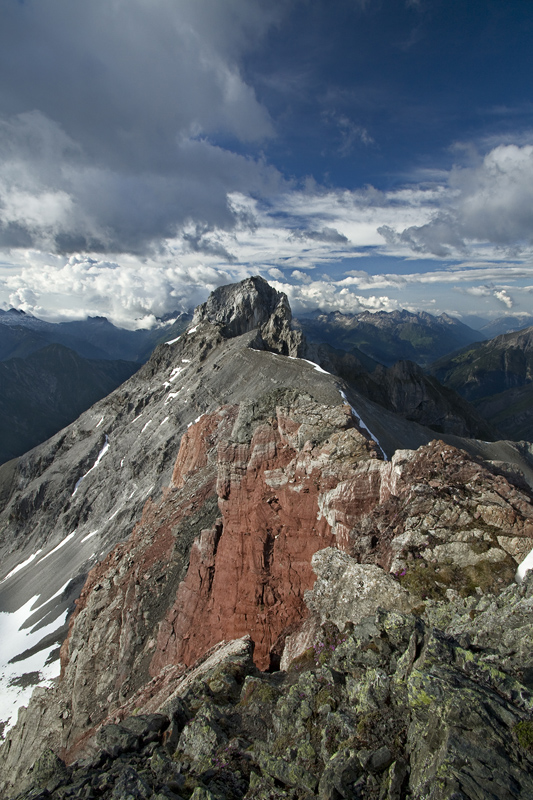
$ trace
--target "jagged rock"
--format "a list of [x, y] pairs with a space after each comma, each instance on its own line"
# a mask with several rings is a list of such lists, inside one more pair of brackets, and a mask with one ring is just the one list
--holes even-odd
[[[455, 449], [439, 441], [415, 451], [398, 451], [390, 462], [380, 461], [372, 445], [356, 429], [348, 406], [325, 407], [296, 392], [277, 392], [241, 406], [229, 406], [203, 418], [186, 432], [174, 470], [174, 484], [159, 504], [149, 503], [129, 542], [118, 545], [91, 574], [79, 600], [63, 650], [63, 676], [56, 699], [41, 718], [40, 729], [48, 730], [42, 744], [75, 754], [90, 731], [151, 684], [154, 695], [172, 695], [168, 681], [222, 638], [250, 634], [256, 643], [255, 662], [264, 669], [283, 648], [283, 636], [299, 637], [298, 626], [305, 622], [304, 592], [313, 585], [312, 554], [335, 543], [351, 552], [353, 560], [333, 549], [326, 579], [316, 584], [316, 611], [325, 620], [328, 613], [339, 628], [386, 603], [408, 610], [425, 598], [444, 598], [449, 588], [464, 594], [497, 589], [513, 578], [518, 557], [531, 546], [533, 512], [529, 496]], [[363, 591], [349, 593], [353, 580], [363, 581]], [[59, 727], [57, 706], [69, 709]], [[138, 705], [150, 714], [159, 708], [144, 702]], [[292, 658], [309, 647], [308, 643], [292, 650]], [[231, 681], [221, 689], [231, 697]], [[26, 748], [33, 734], [25, 728]], [[357, 609], [363, 595], [369, 606]]]
[[50, 792], [55, 790], [58, 786], [67, 781], [70, 776], [70, 771], [62, 760], [50, 749], [46, 749], [39, 757], [35, 763], [32, 770], [32, 781], [35, 786]]
[[334, 548], [327, 548], [316, 553], [312, 558], [312, 566], [318, 578], [312, 590], [308, 591], [305, 596], [306, 605], [318, 615], [322, 623], [329, 621], [335, 624], [340, 630], [344, 629], [347, 623], [356, 623], [375, 613], [378, 607], [407, 612], [419, 603], [419, 599], [411, 595], [392, 577], [377, 565], [359, 564], [348, 555]]
[[204, 702], [192, 721], [185, 727], [179, 740], [177, 750], [179, 754], [189, 758], [200, 767], [206, 762], [210, 764], [213, 752], [221, 745], [226, 744], [228, 740], [220, 725], [223, 716], [212, 703]]
[[292, 330], [290, 325], [292, 317], [291, 310], [286, 295], [273, 289], [263, 278], [257, 276], [246, 279], [240, 283], [220, 287], [213, 291], [207, 301], [195, 310], [192, 325], [195, 327], [207, 322], [219, 326], [223, 336], [227, 338], [239, 336], [256, 329], [260, 329], [260, 336], [265, 348], [282, 354], [297, 357], [302, 354], [304, 345], [301, 332]]
[[121, 774], [115, 784], [111, 796], [114, 800], [148, 800], [152, 795], [152, 790], [148, 783], [132, 768], [126, 768]]
[[217, 798], [208, 790], [202, 787], [196, 787], [192, 795], [191, 796], [191, 800], [217, 800]]
[[281, 782], [285, 786], [306, 789], [309, 793], [314, 793], [318, 782], [316, 776], [298, 764], [281, 758], [273, 757], [265, 753], [260, 753], [257, 760], [259, 765], [264, 773], [277, 781]]
[[[129, 750], [73, 764], [58, 784], [49, 790], [51, 800], [85, 796], [88, 785], [114, 798], [190, 797], [259, 800], [297, 796], [301, 798], [383, 800], [399, 800], [407, 796], [440, 800], [489, 798], [527, 800], [532, 796], [533, 740], [533, 694], [504, 666], [509, 661], [506, 648], [499, 649], [497, 638], [487, 647], [469, 644], [464, 631], [456, 638], [448, 630], [491, 618], [493, 601], [480, 597], [471, 599], [481, 606], [477, 616], [471, 617], [472, 605], [459, 598], [438, 607], [448, 614], [447, 628], [435, 628], [430, 621], [438, 602], [430, 603], [422, 616], [382, 610], [341, 634], [326, 625], [320, 633], [324, 646], [307, 659], [298, 660], [287, 673], [259, 673], [249, 659], [240, 694], [218, 696], [215, 672], [199, 668], [189, 679], [185, 700], [192, 720], [184, 729], [177, 752], [170, 759], [164, 747], [160, 718], [141, 721], [125, 717], [120, 726], [146, 736], [152, 727], [157, 738], [140, 750], [136, 741]], [[533, 602], [533, 576], [520, 586], [510, 587], [500, 607], [509, 607], [509, 615]], [[218, 681], [232, 665], [232, 655], [219, 662]], [[35, 783], [21, 798], [31, 800], [41, 791]], [[257, 725], [260, 716], [267, 724]]]
[[348, 749], [343, 749], [333, 755], [325, 765], [318, 788], [318, 797], [322, 800], [338, 800], [339, 797], [349, 799], [353, 794], [351, 790], [351, 785], [359, 778], [363, 771], [355, 752]]
[[131, 751], [137, 749], [139, 744], [139, 737], [121, 725], [110, 725], [103, 728], [98, 732], [95, 743], [97, 748], [113, 758], [115, 758], [122, 753]]
[[[426, 640], [422, 656], [412, 670], [407, 687], [412, 714], [408, 737], [411, 771], [410, 784], [416, 796], [450, 797], [457, 792], [469, 797], [525, 797], [533, 792], [533, 780], [521, 765], [522, 755], [511, 731], [519, 723], [521, 707], [531, 709], [531, 697], [527, 698], [524, 707], [522, 698], [527, 692], [517, 686], [510, 694], [518, 693], [513, 705], [501, 697], [501, 690], [506, 681], [503, 673], [499, 676], [493, 665], [482, 671], [481, 685], [472, 680], [473, 673], [468, 664], [483, 661], [469, 650], [461, 657], [460, 646], [432, 631]], [[490, 728], [490, 737], [485, 735]]]

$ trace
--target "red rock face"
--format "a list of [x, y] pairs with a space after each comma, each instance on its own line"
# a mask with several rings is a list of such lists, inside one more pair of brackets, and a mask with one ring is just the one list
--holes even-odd
[[[336, 543], [335, 532], [320, 507], [320, 499], [346, 473], [353, 473], [353, 456], [345, 463], [338, 461], [335, 470], [328, 459], [344, 438], [347, 455], [356, 448], [358, 457], [371, 458], [372, 449], [358, 432], [351, 428], [347, 409], [340, 412], [339, 421], [346, 429], [317, 447], [307, 442], [300, 451], [297, 444], [301, 425], [279, 408], [276, 417], [257, 426], [249, 442], [240, 443], [220, 439], [217, 446], [217, 489], [221, 519], [213, 529], [204, 531], [192, 547], [187, 577], [179, 587], [175, 602], [161, 625], [155, 654], [151, 664], [151, 675], [157, 674], [163, 666], [180, 662], [191, 664], [204, 652], [222, 639], [230, 640], [249, 634], [255, 643], [254, 660], [260, 669], [271, 667], [271, 648], [281, 634], [307, 614], [303, 601], [304, 592], [312, 587], [315, 579], [311, 567], [311, 558], [315, 551]], [[342, 497], [344, 525], [352, 525], [356, 517], [375, 503], [379, 493], [379, 483], [364, 481], [361, 490]], [[193, 442], [193, 428], [185, 445], [193, 449], [198, 463], [205, 463], [201, 441]], [[183, 480], [181, 467], [174, 472], [178, 480]], [[184, 464], [184, 457], [180, 455], [177, 463]]]
[[325, 407], [302, 395], [286, 393], [263, 404], [224, 407], [193, 424], [183, 438], [173, 474], [173, 482], [158, 503], [149, 502], [130, 539], [116, 547], [89, 575], [62, 650], [63, 671], [58, 693], [69, 710], [69, 724], [62, 729], [61, 747], [65, 755], [87, 730], [113, 714], [151, 679], [161, 676], [168, 669], [179, 674], [217, 643], [249, 635], [255, 644], [254, 661], [262, 669], [276, 666], [286, 634], [294, 634], [308, 616], [303, 594], [315, 584], [311, 561], [315, 552], [331, 545], [347, 552], [360, 562], [377, 564], [408, 579], [413, 565], [413, 581], [422, 569], [439, 579], [439, 562], [469, 573], [474, 583], [490, 569], [495, 571], [494, 589], [512, 580], [517, 559], [533, 546], [533, 508], [529, 497], [454, 448], [437, 441], [416, 451], [399, 451], [390, 463], [379, 460], [373, 445], [355, 428], [348, 406]]

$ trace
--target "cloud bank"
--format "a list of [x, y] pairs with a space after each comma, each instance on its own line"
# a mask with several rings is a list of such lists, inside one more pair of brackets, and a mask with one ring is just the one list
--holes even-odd
[[467, 168], [455, 168], [449, 175], [442, 203], [428, 222], [422, 225], [407, 227], [400, 231], [384, 225], [379, 230], [389, 245], [407, 249], [414, 253], [423, 253], [443, 258], [466, 254], [471, 246], [487, 244], [511, 256], [533, 246], [533, 145], [499, 145], [486, 154], [479, 165]]
[[[391, 309], [399, 306], [450, 309], [451, 298], [484, 305], [488, 313], [509, 310], [519, 313], [530, 300], [533, 275], [533, 138], [522, 131], [518, 145], [489, 140], [480, 156], [472, 146], [458, 147], [455, 168], [414, 173], [392, 189], [322, 186], [311, 177], [297, 181], [282, 174], [266, 157], [282, 123], [266, 107], [267, 75], [257, 76], [249, 68], [249, 55], [280, 27], [294, 0], [96, 0], [3, 2], [0, 52], [0, 302], [53, 319], [104, 313], [120, 324], [148, 324], [155, 316], [199, 303], [217, 285], [258, 273], [274, 281], [288, 293], [296, 309]], [[344, 162], [356, 152], [378, 152], [381, 144], [357, 117], [329, 109], [325, 118]]]

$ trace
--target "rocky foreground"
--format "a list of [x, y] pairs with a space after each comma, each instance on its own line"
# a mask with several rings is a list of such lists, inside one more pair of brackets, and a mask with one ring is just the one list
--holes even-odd
[[[532, 577], [521, 586], [511, 586], [498, 597], [477, 596], [427, 603], [421, 614], [379, 610], [354, 625], [348, 622], [340, 629], [330, 622], [317, 629], [315, 642], [282, 672], [262, 673], [253, 665], [253, 646], [248, 637], [214, 648], [201, 662], [163, 687], [158, 679], [130, 704], [133, 714], [109, 720], [85, 746], [84, 757], [67, 767], [50, 749], [42, 754], [33, 768], [31, 788], [19, 797], [29, 800], [75, 798], [234, 800], [367, 798], [386, 799], [532, 798], [533, 794], [533, 738]], [[350, 559], [335, 550], [325, 550], [318, 560], [342, 561], [345, 569]]]

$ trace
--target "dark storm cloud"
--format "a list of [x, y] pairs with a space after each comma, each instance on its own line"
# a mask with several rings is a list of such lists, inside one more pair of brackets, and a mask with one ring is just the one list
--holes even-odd
[[[1, 152], [0, 193], [1, 244], [22, 243], [64, 249], [142, 250], [147, 243], [172, 234], [190, 218], [212, 226], [230, 227], [234, 220], [226, 200], [227, 191], [269, 191], [278, 181], [277, 171], [237, 152], [239, 147], [261, 142], [274, 134], [271, 119], [240, 72], [240, 58], [277, 20], [282, 3], [257, 0], [150, 0], [90, 0], [55, 0], [20, 3], [3, 0], [0, 34], [0, 148]], [[231, 144], [216, 146], [217, 137]]]

